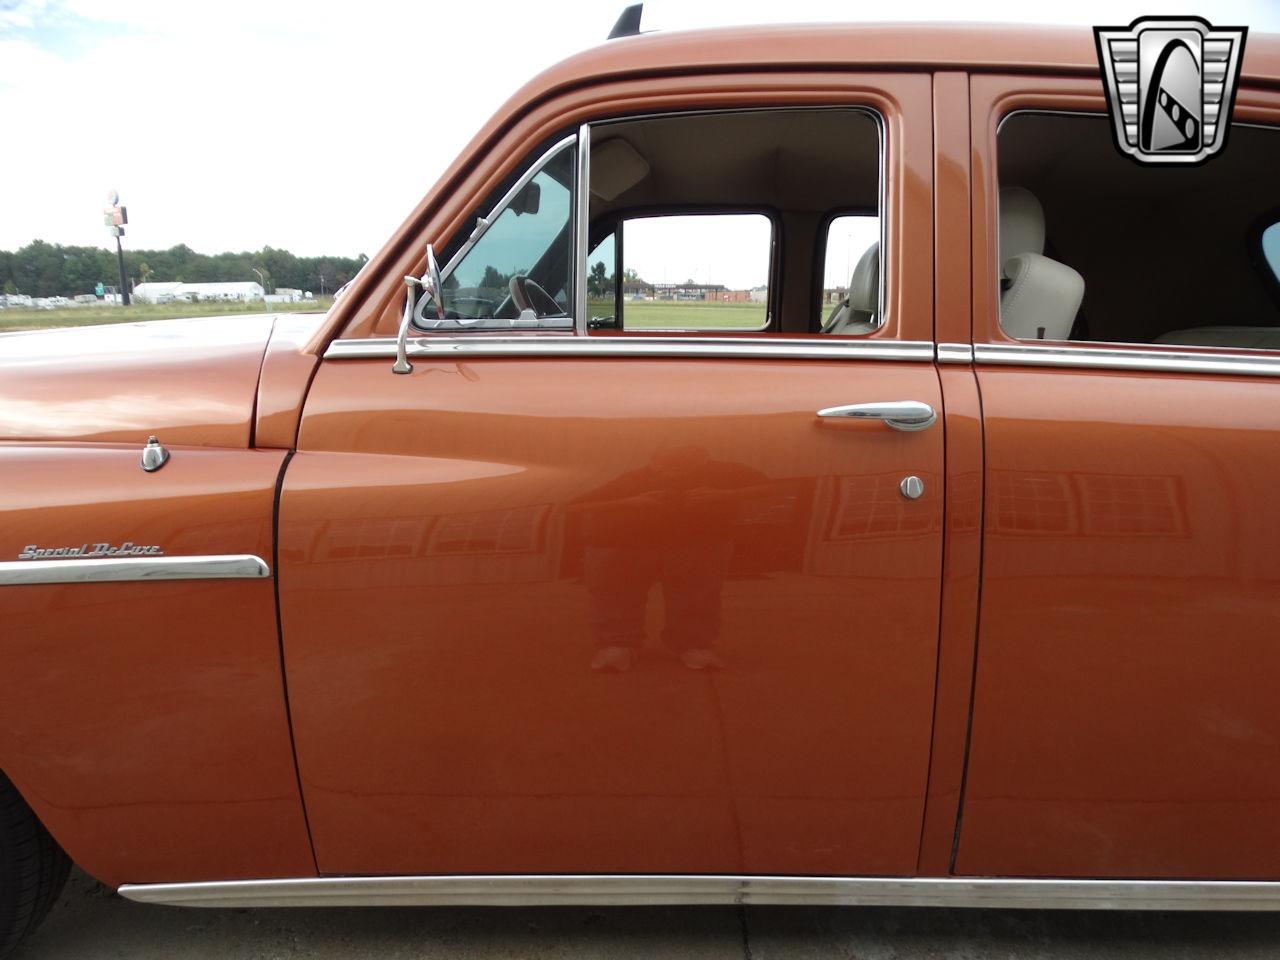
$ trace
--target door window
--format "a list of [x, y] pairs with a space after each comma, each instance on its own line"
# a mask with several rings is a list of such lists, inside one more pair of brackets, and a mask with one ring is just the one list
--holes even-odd
[[[864, 334], [881, 323], [878, 247], [869, 254], [876, 268], [866, 270], [855, 317], [846, 306], [829, 328], [827, 320], [848, 291], [854, 270], [879, 238], [882, 201], [880, 124], [865, 108], [732, 111], [630, 119], [591, 126], [589, 224], [593, 239], [613, 233], [617, 246], [613, 309], [593, 308], [591, 326], [639, 333], [697, 331], [791, 335], [802, 333]], [[605, 278], [588, 276], [589, 296], [594, 300]], [[587, 270], [599, 271], [594, 252]], [[828, 251], [834, 268], [827, 272]]]
[[1102, 116], [1019, 113], [1006, 118], [999, 131], [999, 258], [1002, 329], [1014, 339], [1280, 349], [1280, 297], [1275, 296], [1276, 266], [1280, 258], [1280, 233], [1274, 224], [1258, 237], [1255, 224], [1274, 199], [1258, 186], [1272, 182], [1280, 165], [1280, 129], [1240, 125], [1231, 131], [1229, 148], [1209, 163], [1181, 169], [1151, 170], [1134, 164], [1114, 148], [1109, 120]]

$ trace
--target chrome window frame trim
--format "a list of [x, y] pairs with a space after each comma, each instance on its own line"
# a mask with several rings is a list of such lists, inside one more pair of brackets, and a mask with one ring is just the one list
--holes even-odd
[[588, 294], [586, 262], [589, 255], [590, 175], [591, 125], [585, 123], [580, 126], [577, 138], [574, 200], [575, 206], [574, 240], [571, 262], [573, 289], [573, 325], [576, 336], [588, 336]]
[[87, 559], [24, 560], [0, 562], [0, 586], [73, 583], [237, 579], [263, 579], [272, 575], [268, 564], [255, 555], [218, 555], [214, 556], [175, 556]]
[[[683, 337], [642, 336], [628, 337], [584, 337], [562, 334], [507, 336], [472, 335], [468, 336], [420, 336], [409, 340], [406, 346], [410, 358], [503, 357], [653, 357], [688, 358], [854, 360], [934, 361], [935, 347], [931, 341], [858, 340], [829, 338], [793, 339], [773, 337]], [[325, 360], [386, 359], [396, 356], [396, 338], [372, 338], [334, 341], [324, 353]]]
[[[889, 197], [887, 186], [888, 127], [884, 117], [876, 108], [863, 104], [837, 105], [799, 105], [764, 107], [733, 107], [668, 111], [605, 119], [592, 122], [590, 127], [605, 127], [612, 124], [677, 117], [691, 117], [722, 114], [797, 112], [858, 112], [868, 116], [876, 123], [878, 148], [878, 203], [880, 263], [877, 322], [872, 332], [881, 329], [887, 322], [886, 310], [887, 242], [887, 205]], [[665, 333], [678, 332], [678, 328], [663, 328], [657, 332]], [[762, 333], [767, 329], [767, 325], [753, 332]], [[696, 328], [702, 333], [707, 328]]]
[[1212, 354], [1172, 350], [1164, 351], [1096, 346], [1049, 345], [1013, 342], [996, 344], [979, 344], [974, 346], [974, 358], [978, 363], [1005, 365], [1205, 374], [1280, 377], [1280, 352], [1273, 356], [1242, 354]]
[[117, 891], [125, 898], [143, 903], [211, 907], [376, 906], [592, 906], [730, 904], [983, 907], [1041, 909], [1280, 910], [1280, 881], [1104, 880], [963, 878], [911, 878], [697, 875], [472, 875], [444, 876], [333, 877], [181, 883], [123, 884]]

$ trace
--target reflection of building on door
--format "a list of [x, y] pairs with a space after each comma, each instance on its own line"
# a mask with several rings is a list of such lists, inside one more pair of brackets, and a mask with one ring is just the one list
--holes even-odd
[[1185, 495], [1180, 477], [1165, 475], [1116, 475], [1074, 472], [991, 470], [992, 495], [990, 524], [992, 533], [1007, 536], [1082, 535], [1092, 537], [1185, 537], [1189, 535]]
[[[860, 567], [864, 544], [871, 542], [907, 540], [934, 535], [940, 520], [933, 511], [919, 510], [918, 504], [903, 498], [900, 488], [902, 473], [896, 472], [851, 476], [828, 476], [817, 479], [802, 572], [813, 575], [840, 576], [864, 575], [870, 572]], [[876, 573], [892, 575], [892, 569], [886, 569], [882, 556]], [[938, 481], [934, 476], [924, 475], [926, 491]]]
[[[377, 582], [385, 582], [390, 569], [396, 582], [437, 585], [534, 583], [556, 579], [563, 550], [564, 518], [545, 503], [439, 515], [390, 519], [370, 518], [324, 521], [315, 525], [308, 538], [312, 547], [305, 552], [316, 562], [362, 560]], [[295, 531], [293, 540], [298, 541], [302, 531]]]
[[[688, 553], [698, 548], [697, 529], [721, 524], [715, 555], [702, 565], [731, 581], [787, 574], [850, 576], [865, 573], [859, 566], [863, 545], [871, 541], [909, 540], [933, 534], [937, 518], [901, 498], [899, 473], [769, 479], [748, 466], [712, 458], [704, 452], [720, 487], [681, 493], [683, 506], [650, 504], [651, 513], [628, 532], [618, 531], [618, 544], [652, 543], [654, 535], [668, 535]], [[565, 506], [543, 503], [416, 517], [319, 521], [305, 537], [298, 528], [286, 550], [296, 552], [306, 539], [305, 554], [318, 562], [361, 561], [371, 583], [435, 584], [440, 586], [521, 584], [589, 579], [589, 549], [600, 546], [601, 524], [626, 524], [637, 515], [627, 503], [602, 500], [592, 509], [590, 498], [643, 480], [652, 463], [574, 498]], [[731, 493], [732, 515], [726, 519], [723, 501]], [[737, 487], [725, 486], [731, 473], [743, 480]], [[655, 487], [648, 495], [663, 496]]]

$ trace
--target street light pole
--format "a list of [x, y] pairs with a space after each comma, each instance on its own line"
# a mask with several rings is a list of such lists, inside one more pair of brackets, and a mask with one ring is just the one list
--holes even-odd
[[255, 267], [251, 267], [252, 272], [257, 274], [264, 293], [264, 303], [268, 311], [270, 311], [270, 303], [266, 301], [267, 285], [263, 271]]
[[127, 282], [127, 277], [120, 236], [117, 234], [116, 238], [122, 307], [129, 307], [131, 300], [130, 293]]
[[108, 201], [109, 205], [104, 211], [104, 221], [109, 231], [116, 238], [120, 286], [119, 288], [122, 306], [129, 307], [131, 300], [123, 254], [121, 238], [124, 233], [124, 226], [128, 221], [126, 208], [120, 205], [118, 192], [114, 188], [108, 192]]

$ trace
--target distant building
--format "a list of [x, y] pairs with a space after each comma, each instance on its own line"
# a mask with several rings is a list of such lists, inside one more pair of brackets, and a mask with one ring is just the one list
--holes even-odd
[[654, 296], [660, 300], [679, 300], [686, 301], [719, 300], [726, 291], [726, 287], [722, 284], [704, 284], [688, 283], [678, 284], [661, 283], [653, 285]]
[[228, 282], [190, 283], [174, 282], [152, 282], [139, 284], [134, 287], [133, 297], [141, 302], [161, 304], [175, 301], [190, 302], [223, 301], [235, 301], [244, 302], [264, 299], [264, 289], [257, 281], [234, 281]]
[[749, 298], [751, 302], [763, 303], [767, 301], [768, 297], [768, 288], [765, 286], [752, 287], [749, 293]]

